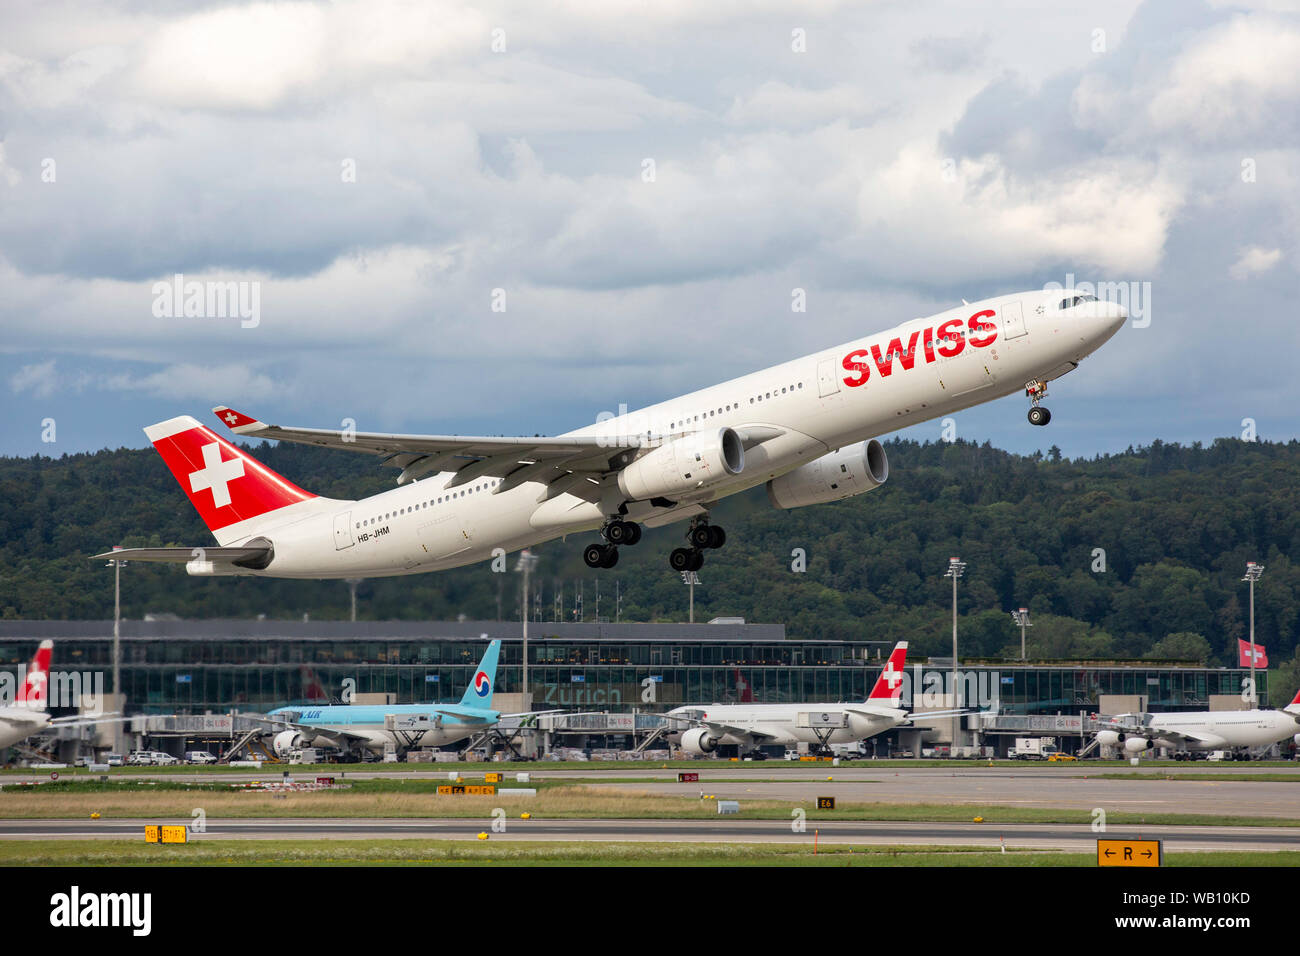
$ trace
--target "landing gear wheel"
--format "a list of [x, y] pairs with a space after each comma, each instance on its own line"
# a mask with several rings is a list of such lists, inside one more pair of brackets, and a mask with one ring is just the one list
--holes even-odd
[[1035, 405], [1028, 412], [1028, 419], [1031, 424], [1037, 426], [1045, 426], [1051, 421], [1051, 413], [1047, 408]]
[[697, 572], [701, 569], [704, 562], [704, 556], [701, 550], [696, 549], [692, 549], [688, 552], [691, 556], [691, 563], [688, 570], [693, 572]]
[[689, 543], [696, 549], [710, 548], [713, 537], [711, 525], [703, 524], [697, 524], [690, 529], [687, 536]]
[[634, 545], [640, 540], [642, 532], [640, 525], [636, 523], [615, 519], [606, 525], [602, 532], [608, 543], [613, 546], [626, 545]]
[[709, 540], [708, 547], [712, 549], [719, 549], [725, 544], [726, 538], [725, 530], [719, 526], [709, 526]]
[[670, 553], [669, 560], [670, 567], [677, 572], [683, 572], [691, 569], [692, 559], [692, 551], [685, 548], [677, 548]]
[[593, 568], [603, 567], [606, 553], [606, 547], [601, 544], [591, 544], [584, 549], [583, 556], [584, 561], [588, 567]]
[[609, 569], [614, 567], [618, 563], [619, 553], [617, 548], [611, 545], [605, 547], [605, 551], [604, 558], [600, 566], [602, 569]]

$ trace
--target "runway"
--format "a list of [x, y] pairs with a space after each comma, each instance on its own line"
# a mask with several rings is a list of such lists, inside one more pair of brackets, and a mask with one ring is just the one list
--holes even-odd
[[[242, 839], [247, 840], [409, 839], [470, 840], [486, 830], [495, 841], [605, 841], [652, 842], [811, 843], [815, 836], [820, 843], [867, 845], [920, 845], [971, 846], [1016, 849], [1094, 852], [1097, 837], [1164, 839], [1166, 851], [1300, 850], [1300, 828], [1174, 827], [1109, 827], [1104, 834], [1093, 832], [1088, 825], [905, 823], [849, 821], [809, 821], [802, 832], [796, 832], [790, 822], [741, 820], [665, 820], [507, 819], [505, 833], [491, 832], [491, 820], [441, 819], [334, 819], [248, 819], [208, 821], [205, 832], [191, 834], [191, 841]], [[183, 820], [0, 820], [0, 839], [23, 840], [102, 839], [142, 840], [146, 823], [187, 823]]]
[[[700, 774], [699, 783], [677, 784], [677, 770], [639, 764], [593, 762], [589, 767], [554, 769], [543, 763], [501, 765], [508, 786], [513, 786], [516, 772], [529, 772], [533, 781], [574, 781], [592, 787], [660, 794], [693, 795], [702, 791], [724, 799], [805, 801], [828, 795], [844, 802], [997, 806], [1091, 811], [1099, 807], [1108, 812], [1208, 814], [1219, 816], [1294, 818], [1300, 811], [1300, 767], [1253, 767], [1249, 765], [1145, 764], [1139, 767], [1000, 763], [990, 766], [974, 762], [964, 767], [872, 766], [870, 761], [836, 768], [825, 764], [785, 765], [699, 761], [691, 770]], [[447, 769], [395, 770], [361, 766], [357, 770], [344, 766], [323, 771], [278, 767], [227, 773], [109, 773], [110, 779], [149, 779], [195, 783], [280, 780], [286, 771], [291, 779], [311, 781], [323, 773], [341, 781], [385, 778], [447, 781]], [[0, 776], [2, 784], [48, 781], [48, 773]], [[1282, 775], [1292, 781], [1230, 780], [1225, 776]], [[463, 771], [466, 782], [482, 781], [484, 771]], [[84, 771], [74, 775], [64, 772], [60, 779], [91, 779]]]

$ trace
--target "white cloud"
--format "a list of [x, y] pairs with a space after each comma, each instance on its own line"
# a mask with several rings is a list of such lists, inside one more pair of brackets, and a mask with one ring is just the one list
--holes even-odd
[[272, 377], [252, 370], [246, 365], [211, 365], [191, 363], [180, 363], [165, 367], [145, 375], [122, 373], [106, 377], [102, 386], [110, 390], [143, 392], [167, 400], [196, 400], [202, 402], [214, 401], [213, 396], [232, 396], [231, 400], [259, 400], [273, 395], [278, 384]]
[[35, 398], [47, 398], [56, 392], [56, 364], [54, 358], [44, 362], [27, 365], [22, 367], [10, 377], [10, 387], [15, 394], [30, 392]]
[[1277, 248], [1267, 249], [1257, 246], [1252, 246], [1243, 250], [1239, 258], [1229, 269], [1229, 274], [1233, 279], [1242, 280], [1266, 272], [1274, 267], [1281, 260], [1281, 250]]
[[1300, 31], [1294, 23], [1261, 16], [1241, 16], [1210, 30], [1196, 39], [1174, 61], [1160, 91], [1151, 98], [1146, 117], [1159, 129], [1173, 128], [1198, 140], [1255, 132], [1275, 123], [1293, 124], [1300, 99]]

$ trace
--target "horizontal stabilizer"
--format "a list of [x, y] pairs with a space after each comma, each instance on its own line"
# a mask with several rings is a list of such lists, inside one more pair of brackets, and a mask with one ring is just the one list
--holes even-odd
[[92, 556], [109, 560], [184, 563], [199, 561], [229, 563], [237, 566], [257, 569], [266, 567], [273, 552], [270, 544], [263, 546], [223, 547], [198, 547], [138, 548], [120, 549]]

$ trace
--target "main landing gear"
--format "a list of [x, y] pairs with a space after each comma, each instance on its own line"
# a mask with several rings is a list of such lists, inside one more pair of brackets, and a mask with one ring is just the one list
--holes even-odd
[[1039, 405], [1040, 400], [1047, 395], [1047, 383], [1033, 380], [1026, 384], [1026, 395], [1031, 399], [1032, 405], [1028, 412], [1028, 419], [1031, 424], [1037, 426], [1045, 426], [1051, 421], [1051, 411]]
[[721, 548], [726, 542], [726, 533], [722, 527], [709, 524], [707, 520], [696, 519], [689, 529], [686, 536], [691, 548], [676, 548], [669, 555], [669, 565], [676, 572], [697, 571], [701, 569], [704, 559], [703, 550]]
[[623, 545], [633, 546], [640, 541], [642, 534], [641, 526], [635, 522], [614, 519], [606, 524], [601, 532], [606, 544], [591, 544], [584, 551], [584, 560], [588, 567], [609, 569], [615, 566], [618, 560], [618, 546]]

